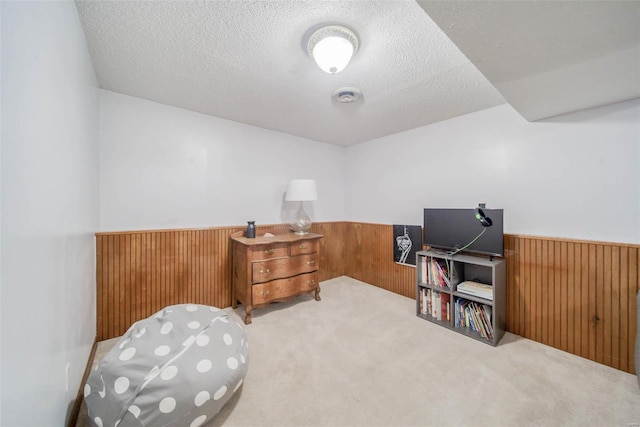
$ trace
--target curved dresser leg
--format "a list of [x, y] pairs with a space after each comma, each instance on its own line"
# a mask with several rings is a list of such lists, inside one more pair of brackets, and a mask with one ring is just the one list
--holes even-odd
[[247, 325], [252, 323], [251, 314], [251, 307], [247, 306], [245, 308], [245, 316], [244, 323]]

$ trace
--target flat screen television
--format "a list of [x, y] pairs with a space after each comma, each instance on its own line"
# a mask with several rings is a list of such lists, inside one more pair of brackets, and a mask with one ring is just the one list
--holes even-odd
[[491, 219], [492, 225], [485, 228], [476, 217], [476, 209], [424, 208], [424, 217], [423, 240], [424, 245], [450, 252], [463, 248], [471, 242], [485, 229], [484, 233], [474, 242], [460, 252], [465, 252], [497, 256], [503, 256], [503, 209], [482, 209], [485, 216]]

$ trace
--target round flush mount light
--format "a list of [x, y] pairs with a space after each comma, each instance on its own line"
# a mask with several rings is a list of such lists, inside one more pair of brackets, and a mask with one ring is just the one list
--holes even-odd
[[354, 32], [347, 28], [341, 25], [327, 25], [315, 31], [308, 40], [307, 47], [308, 54], [312, 57], [320, 68], [327, 73], [334, 74], [340, 72], [347, 66], [351, 59], [358, 49], [358, 39]]
[[358, 101], [362, 97], [362, 93], [359, 89], [351, 87], [344, 87], [346, 88], [341, 88], [333, 92], [332, 97], [333, 100], [340, 103], [352, 103]]

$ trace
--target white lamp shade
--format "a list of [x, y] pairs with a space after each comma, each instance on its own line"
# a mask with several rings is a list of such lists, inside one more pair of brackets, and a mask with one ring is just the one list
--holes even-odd
[[317, 196], [316, 181], [312, 179], [293, 179], [289, 181], [289, 182], [285, 198], [286, 201], [312, 201], [317, 200]]
[[315, 61], [320, 68], [327, 73], [334, 74], [343, 70], [349, 63], [354, 52], [353, 45], [347, 40], [341, 37], [334, 36], [332, 37], [327, 37], [318, 42], [313, 49], [312, 54]]

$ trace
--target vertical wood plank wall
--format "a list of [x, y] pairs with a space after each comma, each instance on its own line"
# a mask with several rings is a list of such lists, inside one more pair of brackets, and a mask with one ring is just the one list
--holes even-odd
[[345, 254], [346, 264], [345, 275], [367, 283], [410, 298], [415, 298], [415, 268], [395, 263], [393, 251], [394, 250], [393, 225], [360, 223], [351, 223], [346, 223], [345, 236]]
[[[634, 350], [636, 331], [636, 294], [639, 288], [640, 245], [633, 245], [505, 235], [505, 257], [507, 264], [507, 331], [630, 373], [635, 373]], [[122, 335], [132, 323], [150, 315], [167, 305], [189, 302], [225, 307], [231, 306], [229, 236], [243, 227], [222, 227], [209, 229], [141, 231], [97, 234], [97, 337], [98, 341]], [[312, 231], [322, 234], [320, 276], [321, 281], [345, 275], [410, 298], [415, 298], [415, 269], [393, 262], [393, 225], [346, 222], [314, 223]], [[258, 226], [258, 234], [267, 229], [286, 230], [288, 225]]]
[[[96, 233], [97, 315], [97, 340], [100, 341], [122, 335], [135, 321], [148, 317], [165, 306], [189, 302], [210, 305], [222, 308], [231, 306], [230, 270], [231, 266], [229, 236], [243, 227], [222, 227], [220, 228], [140, 231], [104, 233]], [[343, 275], [342, 239], [344, 223], [315, 223], [313, 231], [326, 235], [320, 242], [320, 281]], [[261, 234], [265, 230], [287, 230], [289, 225], [259, 226], [256, 231]]]
[[638, 265], [640, 258], [640, 245], [631, 245], [505, 235], [505, 257], [507, 261], [507, 331], [630, 373], [635, 373], [634, 358], [634, 347], [636, 332], [636, 295], [639, 289]]

